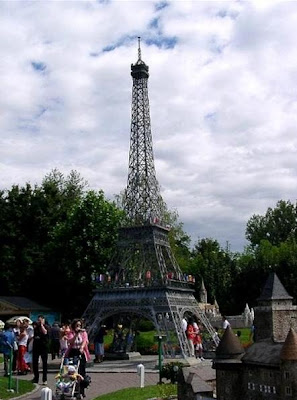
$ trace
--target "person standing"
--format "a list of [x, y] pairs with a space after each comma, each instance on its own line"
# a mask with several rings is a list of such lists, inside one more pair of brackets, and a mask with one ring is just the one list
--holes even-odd
[[9, 363], [11, 352], [11, 348], [12, 350], [12, 354], [13, 356], [13, 351], [15, 340], [15, 336], [12, 325], [6, 322], [4, 328], [4, 332], [1, 332], [1, 342], [3, 346], [2, 351], [3, 349], [4, 363], [4, 376], [7, 377], [9, 376]]
[[33, 369], [34, 377], [32, 381], [34, 383], [39, 383], [39, 369], [38, 365], [39, 357], [41, 357], [42, 363], [42, 375], [43, 385], [47, 385], [47, 364], [48, 356], [49, 334], [49, 327], [46, 323], [43, 315], [39, 315], [38, 319], [34, 325], [33, 351]]
[[70, 324], [68, 321], [67, 323], [63, 323], [61, 328], [60, 329], [60, 351], [62, 356], [64, 355], [68, 347], [68, 335], [70, 331]]
[[14, 326], [13, 330], [15, 337], [15, 342], [13, 352], [12, 372], [17, 373], [17, 367], [18, 349], [18, 339], [20, 332], [20, 328], [22, 321], [19, 319], [17, 319], [15, 323], [15, 328]]
[[32, 357], [33, 347], [33, 343], [34, 331], [33, 327], [31, 323], [29, 323], [29, 319], [25, 318], [23, 320], [23, 325], [25, 326], [28, 336], [27, 347], [27, 351], [25, 354], [24, 358], [26, 363], [28, 367], [27, 372], [31, 371], [32, 373], [33, 369]]
[[187, 337], [190, 350], [190, 355], [191, 357], [195, 357], [195, 353], [194, 342], [196, 335], [194, 330], [193, 323], [192, 319], [190, 319], [187, 328]]
[[[82, 328], [82, 319], [74, 319], [71, 324], [71, 329], [68, 335], [68, 349], [66, 350], [65, 357], [70, 358], [81, 357], [78, 372], [84, 379], [86, 374], [86, 362], [90, 360], [90, 355], [88, 347], [89, 342], [88, 337], [86, 330]], [[85, 397], [85, 393], [83, 385], [80, 385], [80, 393], [82, 397]]]
[[27, 350], [28, 334], [25, 325], [21, 324], [20, 328], [20, 332], [18, 338], [18, 344], [17, 363], [17, 367], [18, 375], [23, 375], [27, 374], [29, 368], [25, 361], [24, 356]]
[[204, 361], [203, 354], [203, 350], [201, 334], [201, 329], [195, 320], [193, 323], [194, 334], [195, 332], [194, 345], [195, 349], [198, 356], [201, 361]]
[[95, 351], [95, 357], [94, 361], [95, 363], [99, 363], [103, 361], [104, 355], [104, 337], [107, 333], [106, 329], [106, 325], [102, 325], [99, 329], [94, 339]]
[[226, 316], [223, 315], [222, 317], [223, 323], [222, 322], [222, 327], [225, 331], [228, 327], [232, 327], [231, 326], [229, 322], [226, 317]]
[[60, 327], [58, 322], [54, 322], [54, 323], [51, 328], [50, 335], [50, 339], [51, 353], [52, 359], [53, 361], [56, 357], [56, 355], [59, 359], [60, 351]]

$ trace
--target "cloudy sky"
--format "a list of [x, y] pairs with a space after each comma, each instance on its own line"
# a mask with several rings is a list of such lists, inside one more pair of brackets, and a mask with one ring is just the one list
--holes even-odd
[[7, 189], [13, 184], [40, 183], [45, 174], [56, 168], [66, 174], [76, 168], [89, 183], [90, 188], [103, 189], [109, 199], [124, 189], [127, 180], [132, 84], [129, 65], [137, 61], [137, 36], [142, 36], [142, 58], [150, 67], [149, 91], [156, 171], [164, 199], [170, 208], [177, 210], [186, 230], [194, 242], [203, 237], [216, 238], [224, 247], [228, 241], [233, 251], [242, 250], [245, 245], [245, 228], [247, 220], [255, 213], [263, 213], [280, 199], [296, 201], [297, 195], [296, 151], [297, 145], [297, 2], [258, 1], [253, 2], [233, 1], [24, 1], [0, 1], [0, 188]]

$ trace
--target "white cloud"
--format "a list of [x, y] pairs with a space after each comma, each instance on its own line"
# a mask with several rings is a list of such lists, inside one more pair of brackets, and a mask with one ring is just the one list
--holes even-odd
[[0, 28], [0, 154], [1, 188], [9, 188], [12, 183], [38, 182], [54, 167], [66, 173], [73, 169], [80, 171], [92, 188], [103, 189], [109, 198], [123, 189], [127, 180], [132, 80], [130, 76], [130, 64], [137, 60], [137, 35], [142, 36], [142, 56], [150, 68], [149, 90], [156, 168], [164, 199], [171, 208], [177, 209], [188, 233], [192, 235], [193, 241], [203, 237], [217, 238], [223, 245], [229, 240], [232, 249], [243, 249], [245, 224], [252, 213], [263, 213], [279, 199], [295, 199], [296, 175], [297, 76], [297, 55], [295, 43], [297, 22], [297, 6], [295, 2], [223, 2], [173, 1], [158, 9], [158, 2], [150, 1], [77, 1], [41, 2], [1, 1], [0, 8], [2, 18]]

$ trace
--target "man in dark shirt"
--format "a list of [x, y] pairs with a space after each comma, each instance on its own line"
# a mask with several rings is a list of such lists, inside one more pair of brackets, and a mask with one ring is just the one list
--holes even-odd
[[39, 356], [41, 357], [42, 362], [43, 384], [47, 386], [47, 363], [48, 355], [49, 333], [49, 328], [45, 321], [44, 317], [40, 314], [37, 321], [33, 325], [34, 329], [33, 350], [33, 369], [34, 377], [32, 382], [37, 383], [39, 382], [39, 370], [38, 366]]

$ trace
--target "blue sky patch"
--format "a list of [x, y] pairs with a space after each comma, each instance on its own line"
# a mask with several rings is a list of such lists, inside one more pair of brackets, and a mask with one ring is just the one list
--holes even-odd
[[206, 121], [211, 122], [216, 122], [217, 118], [217, 112], [213, 111], [215, 112], [211, 112], [205, 115], [204, 118]]
[[[115, 44], [113, 45], [109, 45], [103, 48], [103, 52], [107, 52], [112, 51], [117, 47], [120, 47], [120, 44]], [[96, 54], [94, 53], [93, 53], [91, 54]]]
[[[123, 45], [125, 45], [132, 41], [135, 42], [135, 46], [137, 46], [137, 39], [138, 35], [124, 35], [116, 42], [113, 44], [108, 45], [103, 48], [102, 51], [103, 52], [109, 52], [114, 50], [118, 47], [120, 47]], [[99, 56], [99, 53], [97, 52], [93, 52], [89, 54], [93, 57]]]
[[47, 108], [43, 106], [41, 106], [40, 105], [39, 110], [35, 116], [35, 118], [40, 118], [47, 110]]
[[155, 10], [158, 11], [163, 9], [169, 6], [169, 2], [165, 1], [161, 1], [155, 4]]
[[35, 70], [39, 72], [44, 72], [46, 69], [46, 64], [42, 62], [38, 62], [32, 61], [31, 64], [34, 70]]
[[212, 36], [212, 37], [209, 43], [209, 50], [213, 53], [217, 54], [221, 54], [224, 50], [228, 43], [222, 43], [224, 42], [219, 43], [218, 39], [216, 36]]
[[224, 18], [228, 17], [232, 19], [236, 19], [236, 17], [237, 17], [239, 13], [236, 11], [231, 10], [233, 11], [231, 11], [226, 9], [223, 9], [219, 10], [216, 14], [217, 17]]
[[159, 22], [160, 18], [155, 18], [150, 22], [149, 26], [150, 28], [157, 29], [159, 28]]
[[177, 37], [172, 37], [158, 36], [158, 37], [146, 39], [145, 42], [148, 45], [154, 45], [158, 47], [158, 48], [162, 48], [169, 49], [174, 48], [177, 43]]
[[[149, 46], [154, 45], [158, 47], [158, 48], [169, 49], [174, 48], [177, 43], [177, 37], [168, 37], [160, 35], [157, 35], [150, 38], [147, 38], [143, 37], [141, 41], [145, 43]], [[137, 44], [137, 40], [136, 42], [138, 36], [131, 36], [127, 35], [119, 39], [116, 43], [105, 46], [102, 50], [102, 52], [109, 52], [114, 50], [118, 47], [119, 47], [128, 43], [128, 42], [135, 41], [135, 45]], [[100, 55], [100, 53], [96, 52], [91, 52], [90, 55], [92, 57], [96, 57]]]

